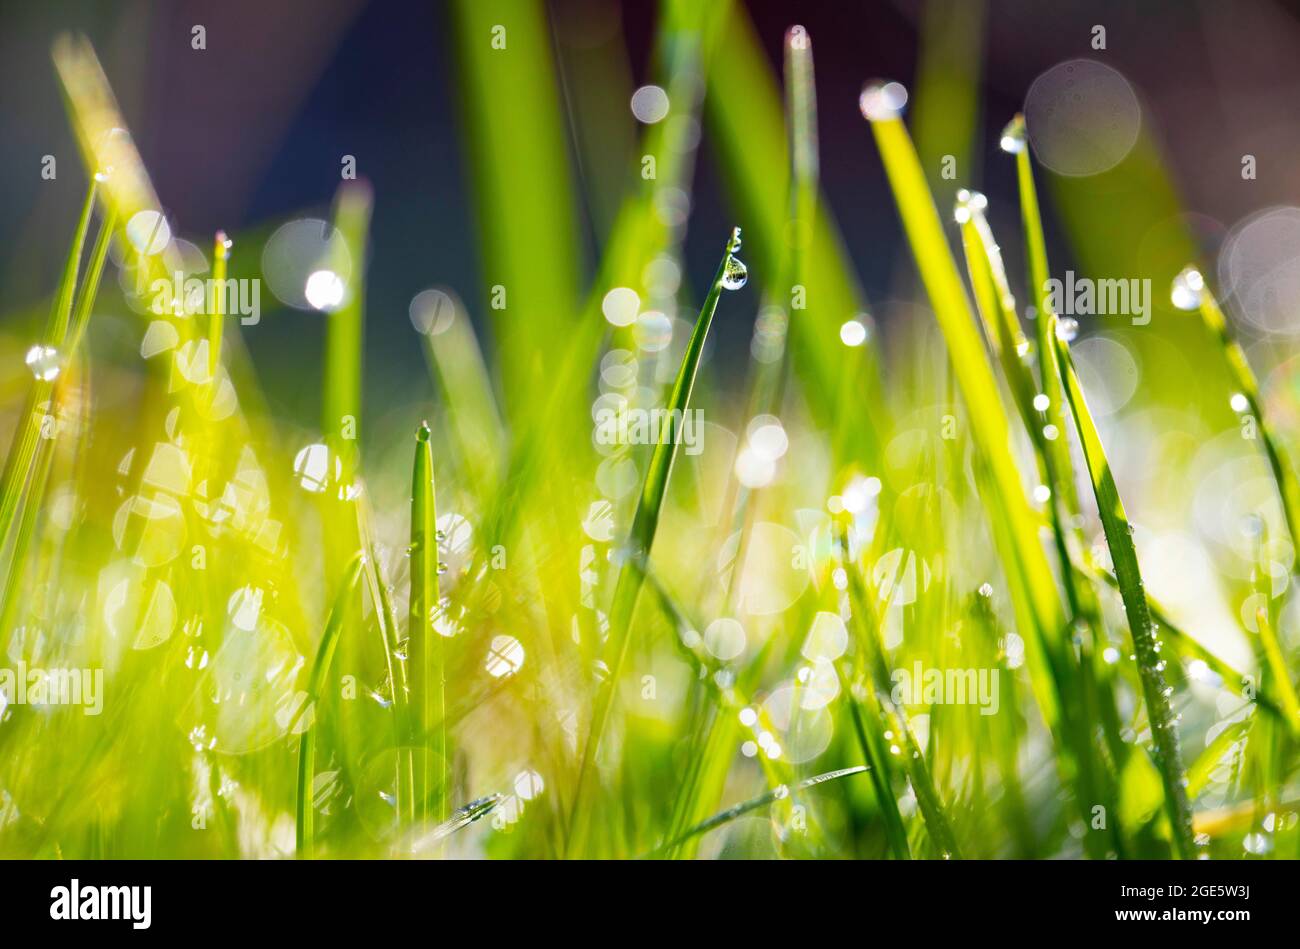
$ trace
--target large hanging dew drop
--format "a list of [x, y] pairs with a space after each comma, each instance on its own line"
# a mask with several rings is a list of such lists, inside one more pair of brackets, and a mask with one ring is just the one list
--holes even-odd
[[729, 256], [724, 266], [721, 282], [722, 287], [728, 290], [737, 290], [745, 286], [748, 278], [747, 266], [741, 261], [733, 256]]
[[908, 90], [899, 82], [877, 80], [866, 83], [860, 95], [859, 104], [863, 116], [868, 120], [877, 121], [896, 119], [900, 116], [908, 100]]
[[1186, 311], [1194, 311], [1200, 307], [1204, 290], [1204, 280], [1202, 274], [1192, 266], [1185, 268], [1174, 278], [1171, 289], [1171, 302], [1176, 308]]

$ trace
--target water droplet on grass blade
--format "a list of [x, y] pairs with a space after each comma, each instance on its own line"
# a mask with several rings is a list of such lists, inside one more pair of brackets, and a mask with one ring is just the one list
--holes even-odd
[[1073, 342], [1077, 338], [1079, 330], [1079, 325], [1077, 320], [1071, 317], [1066, 317], [1059, 320], [1056, 329], [1056, 333], [1059, 339], [1067, 343]]
[[324, 269], [311, 272], [305, 283], [303, 293], [309, 304], [315, 309], [327, 311], [337, 309], [343, 301], [345, 294], [345, 284], [341, 277], [332, 270]]
[[25, 363], [37, 380], [49, 382], [57, 378], [60, 371], [60, 360], [59, 353], [55, 348], [38, 344], [28, 350], [25, 357]]
[[907, 89], [899, 82], [875, 80], [866, 84], [860, 94], [859, 105], [864, 118], [873, 121], [891, 120], [899, 118], [908, 100]]
[[1013, 154], [1018, 154], [1024, 151], [1027, 145], [1027, 136], [1023, 117], [1018, 115], [1009, 122], [1003, 130], [1000, 140], [1000, 146], [1003, 151]]
[[1195, 267], [1186, 267], [1174, 278], [1171, 289], [1171, 303], [1180, 310], [1191, 311], [1198, 309], [1201, 303], [1204, 289], [1204, 280], [1202, 275]]
[[981, 192], [962, 189], [957, 192], [953, 218], [959, 223], [966, 223], [974, 214], [983, 212], [987, 207], [987, 197]]
[[725, 264], [721, 282], [723, 288], [729, 290], [736, 290], [745, 286], [748, 276], [747, 266], [737, 258], [729, 256]]

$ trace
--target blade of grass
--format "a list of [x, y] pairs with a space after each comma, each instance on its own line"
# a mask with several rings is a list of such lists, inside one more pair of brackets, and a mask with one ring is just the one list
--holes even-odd
[[1267, 667], [1273, 679], [1272, 691], [1278, 696], [1284, 719], [1293, 737], [1300, 738], [1300, 701], [1297, 696], [1277, 634], [1269, 617], [1268, 606], [1262, 605], [1256, 610], [1256, 617], [1262, 649], [1265, 657]]
[[[0, 497], [0, 538], [6, 537], [15, 516], [21, 496], [28, 482], [39, 438], [40, 424], [33, 425], [39, 405], [47, 400], [53, 390], [53, 380], [37, 379], [32, 383], [27, 404], [19, 422], [19, 430], [10, 446], [6, 460]], [[93, 209], [96, 192], [96, 181], [91, 180], [63, 272], [61, 283], [46, 328], [43, 344], [56, 350], [61, 346], [70, 320], [80, 263]]]
[[1246, 399], [1248, 413], [1255, 418], [1260, 439], [1263, 445], [1279, 496], [1293, 551], [1291, 569], [1295, 571], [1300, 555], [1300, 486], [1263, 410], [1257, 381], [1243, 350], [1233, 333], [1213, 294], [1204, 285], [1200, 272], [1189, 266], [1179, 276], [1199, 298], [1199, 309], [1204, 325], [1218, 343], [1226, 366], [1239, 394]]
[[1056, 330], [1056, 316], [1051, 317], [1053, 345], [1045, 354], [1045, 370], [1059, 373], [1083, 451], [1129, 625], [1153, 741], [1155, 762], [1161, 777], [1175, 854], [1185, 860], [1196, 856], [1191, 827], [1191, 811], [1186, 792], [1186, 776], [1179, 750], [1172, 709], [1152, 624], [1129, 523], [1101, 441], [1074, 367], [1066, 340]]
[[227, 265], [231, 244], [224, 231], [219, 231], [215, 234], [212, 278], [217, 291], [211, 297], [212, 311], [209, 315], [209, 374], [215, 392], [218, 383], [217, 370], [221, 362], [220, 356], [222, 343], [225, 303], [228, 297], [224, 288], [227, 271]]
[[[408, 640], [411, 698], [414, 708], [413, 723], [418, 723], [421, 735], [430, 733], [436, 726], [434, 748], [440, 770], [434, 818], [439, 822], [447, 820], [447, 753], [444, 651], [442, 637], [434, 628], [433, 615], [440, 603], [435, 491], [430, 427], [425, 422], [418, 431], [412, 480]], [[420, 787], [430, 788], [427, 772]], [[424, 759], [427, 770], [428, 755]]]
[[[676, 838], [644, 856], [648, 858], [658, 857], [680, 846], [688, 840], [718, 828], [747, 813], [788, 797], [791, 791], [789, 787], [782, 785], [732, 807], [692, 827]], [[865, 766], [861, 765], [824, 773], [802, 780], [794, 786], [796, 790], [803, 791], [825, 783], [865, 772], [869, 769]]]
[[570, 827], [574, 829], [567, 850], [571, 856], [583, 842], [575, 822], [586, 818], [581, 809], [585, 804], [584, 789], [589, 782], [614, 691], [626, 656], [632, 618], [645, 575], [676, 451], [680, 425], [672, 419], [685, 419], [708, 332], [723, 289], [723, 281], [739, 263], [733, 258], [740, 245], [740, 229], [735, 227], [729, 239], [689, 341], [667, 405], [667, 411], [650, 460], [623, 555], [610, 612], [609, 640], [606, 644], [609, 672], [607, 680], [598, 693], [577, 779]]
[[[1115, 779], [1092, 739], [1094, 729], [1087, 723], [1101, 720], [1113, 750], [1123, 752], [1113, 692], [1108, 681], [1099, 676], [1096, 643], [1101, 613], [1095, 591], [1071, 570], [1070, 535], [1071, 502], [1058, 500], [1057, 490], [1074, 497], [1073, 475], [1059, 427], [1050, 439], [1043, 421], [1044, 409], [1050, 407], [1050, 397], [1039, 398], [1031, 372], [1023, 359], [1029, 347], [1021, 331], [1000, 251], [983, 211], [987, 203], [982, 194], [959, 191], [955, 216], [959, 224], [977, 306], [989, 336], [990, 347], [999, 361], [1031, 443], [1042, 483], [1049, 487], [1048, 517], [1069, 613], [1074, 623], [1084, 625], [1093, 635], [1081, 639], [1078, 660], [1065, 651], [1060, 669], [1072, 699], [1062, 705], [1062, 722], [1069, 735], [1079, 769], [1078, 797], [1087, 812], [1093, 802], [1114, 803]], [[1101, 836], [1090, 834], [1084, 838], [1091, 857], [1104, 858], [1107, 849]], [[1059, 382], [1052, 389], [1060, 392]]]
[[[115, 214], [110, 210], [102, 223], [88, 262], [87, 272], [76, 301], [76, 313], [69, 318], [73, 305], [73, 295], [66, 285], [61, 292], [56, 312], [47, 335], [48, 345], [60, 350], [60, 378], [53, 380], [35, 379], [31, 392], [31, 411], [20, 418], [20, 431], [11, 447], [15, 492], [11, 503], [8, 481], [5, 485], [4, 512], [0, 514], [0, 537], [7, 540], [12, 522], [17, 521], [17, 530], [9, 549], [9, 560], [0, 597], [0, 636], [11, 627], [18, 601], [14, 594], [21, 582], [31, 541], [45, 496], [58, 424], [47, 437], [43, 432], [46, 418], [58, 419], [66, 385], [72, 373], [76, 356], [87, 327], [102, 277], [115, 221]], [[74, 243], [78, 257], [88, 223], [84, 212]], [[77, 273], [76, 261], [70, 260], [63, 279], [75, 281]], [[95, 188], [93, 181], [88, 196], [88, 207], [94, 196]], [[47, 409], [41, 414], [41, 404], [47, 400]]]
[[[1056, 657], [1064, 622], [1051, 571], [1038, 538], [1037, 520], [1027, 503], [1011, 448], [1009, 423], [998, 396], [997, 384], [982, 348], [966, 296], [915, 150], [897, 110], [871, 108], [867, 114], [925, 288], [948, 347], [952, 368], [967, 409], [975, 445], [989, 472], [988, 508], [990, 518], [1006, 526], [998, 533], [1021, 624], [1026, 631], [1034, 692], [1049, 728], [1056, 732], [1060, 718], [1059, 699], [1052, 683], [1060, 664]], [[864, 99], [881, 94], [881, 88], [864, 90]]]
[[311, 859], [314, 855], [314, 806], [313, 795], [315, 752], [315, 728], [320, 715], [326, 677], [329, 673], [335, 651], [345, 623], [352, 597], [356, 594], [363, 567], [364, 555], [358, 553], [347, 567], [327, 620], [312, 667], [308, 688], [307, 700], [302, 707], [312, 709], [312, 719], [300, 736], [296, 805], [296, 847], [299, 858]]

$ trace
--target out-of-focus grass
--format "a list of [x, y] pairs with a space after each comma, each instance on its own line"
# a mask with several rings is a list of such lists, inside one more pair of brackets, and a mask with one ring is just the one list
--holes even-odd
[[[1152, 566], [1128, 531], [1128, 483], [1110, 466], [1126, 430], [1088, 413], [1088, 389], [1047, 305], [1048, 260], [1029, 150], [1015, 153], [1033, 324], [1028, 332], [981, 201], [963, 196], [956, 227], [945, 227], [899, 110], [874, 110], [872, 127], [927, 299], [912, 327], [875, 326], [818, 179], [817, 113], [850, 105], [815, 101], [811, 36], [799, 26], [786, 33], [784, 96], [741, 4], [663, 3], [648, 71], [670, 102], [665, 120], [616, 130], [615, 140], [637, 142], [625, 171], [600, 177], [592, 280], [582, 280], [584, 175], [572, 167], [545, 8], [526, 0], [501, 11], [455, 3], [454, 38], [484, 282], [478, 322], [452, 297], [423, 327], [430, 382], [391, 414], [361, 403], [369, 188], [350, 182], [335, 196], [333, 253], [313, 264], [347, 280], [338, 306], [322, 307], [323, 366], [292, 369], [321, 402], [318, 429], [276, 415], [259, 394], [236, 313], [128, 312], [109, 281], [94, 295], [111, 245], [120, 286], [145, 285], [185, 264], [179, 242], [142, 254], [137, 215], [161, 206], [88, 43], [61, 40], [54, 55], [88, 171], [98, 171], [41, 344], [59, 350], [57, 379], [27, 379], [4, 478], [2, 668], [103, 669], [102, 713], [20, 702], [7, 690], [0, 714], [0, 853], [20, 856], [965, 857], [1297, 855], [1295, 643], [1266, 527], [1259, 532], [1254, 570], [1224, 587], [1248, 598], [1239, 653], [1221, 657], [1194, 621], [1175, 625], [1140, 582]], [[715, 306], [743, 307], [750, 293], [722, 294], [736, 239], [710, 287], [691, 288], [682, 259], [700, 130], [709, 137], [740, 222], [759, 303], [750, 361], [730, 374], [705, 344]], [[944, 38], [937, 2], [921, 84], [924, 148], [976, 148], [975, 46]], [[1142, 191], [1121, 217], [1170, 216], [1177, 205], [1149, 142], [1107, 180]], [[673, 444], [681, 424], [653, 416], [644, 436], [608, 444], [594, 435], [599, 410], [701, 410], [703, 442]], [[1267, 406], [1216, 305], [1205, 351], [1263, 424]], [[1123, 273], [1078, 189], [1051, 181], [1078, 254]], [[996, 695], [960, 699], [898, 688], [916, 669], [985, 675]], [[214, 279], [255, 278], [258, 240], [207, 236]], [[1284, 501], [1289, 423], [1269, 415], [1265, 447]], [[611, 114], [587, 88], [565, 99], [571, 123]], [[110, 329], [149, 346], [109, 359]], [[577, 153], [590, 158], [599, 128], [577, 128]], [[97, 211], [102, 229], [84, 267], [81, 256]], [[970, 293], [952, 253], [964, 245]], [[916, 350], [941, 340], [943, 362]], [[893, 361], [879, 345], [898, 328]]]

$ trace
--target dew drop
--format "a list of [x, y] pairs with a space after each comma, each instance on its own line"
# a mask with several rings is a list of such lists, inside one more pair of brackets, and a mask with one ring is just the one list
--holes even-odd
[[1201, 303], [1204, 286], [1204, 280], [1202, 274], [1195, 268], [1190, 266], [1185, 268], [1174, 278], [1171, 289], [1171, 302], [1176, 308], [1186, 311], [1192, 311], [1198, 309]]
[[1001, 133], [1000, 146], [1003, 151], [1013, 154], [1018, 154], [1024, 152], [1027, 144], [1027, 136], [1023, 117], [1017, 116], [1010, 121]]
[[1077, 320], [1072, 317], [1065, 317], [1060, 319], [1057, 325], [1056, 331], [1058, 338], [1067, 343], [1072, 342], [1077, 338], [1079, 330], [1079, 325]]
[[859, 101], [861, 112], [866, 119], [873, 121], [897, 119], [901, 114], [908, 100], [907, 89], [899, 82], [878, 80], [867, 83], [862, 90]]
[[721, 282], [722, 287], [728, 290], [737, 290], [745, 286], [748, 278], [748, 271], [746, 265], [741, 261], [733, 256], [728, 256], [725, 264]]
[[965, 223], [971, 219], [973, 215], [983, 212], [987, 207], [987, 198], [982, 192], [960, 189], [956, 196], [956, 203], [954, 211], [954, 218], [957, 223]]
[[25, 358], [25, 363], [37, 380], [48, 382], [56, 379], [60, 371], [60, 359], [58, 351], [52, 347], [38, 344], [31, 347], [27, 352]]

